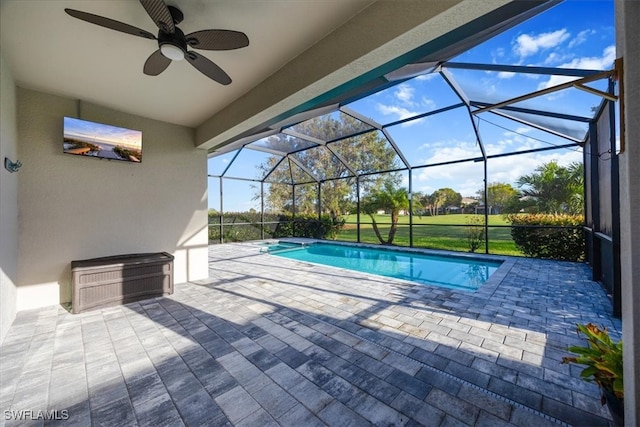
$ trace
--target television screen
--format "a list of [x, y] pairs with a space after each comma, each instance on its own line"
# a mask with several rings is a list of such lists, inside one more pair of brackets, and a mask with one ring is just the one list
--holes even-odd
[[133, 162], [138, 163], [142, 161], [142, 132], [73, 118], [64, 117], [64, 153], [92, 157]]

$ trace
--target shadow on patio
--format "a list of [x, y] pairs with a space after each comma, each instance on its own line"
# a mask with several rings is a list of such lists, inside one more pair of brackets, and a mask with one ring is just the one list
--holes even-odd
[[458, 292], [427, 286], [412, 286], [395, 280], [298, 263], [258, 253], [252, 245], [223, 245], [210, 248], [210, 278], [207, 282], [177, 285], [176, 295], [73, 316], [56, 308], [20, 313], [1, 349], [2, 408], [9, 410], [68, 410], [71, 422], [78, 425], [180, 425], [276, 425], [406, 425], [534, 425], [608, 425], [608, 415], [599, 403], [597, 388], [578, 379], [576, 369], [559, 363], [567, 345], [576, 342], [575, 322], [595, 321], [619, 332], [619, 321], [609, 318], [610, 305], [599, 285], [588, 280], [588, 270], [582, 265], [519, 259], [500, 285], [487, 294]]

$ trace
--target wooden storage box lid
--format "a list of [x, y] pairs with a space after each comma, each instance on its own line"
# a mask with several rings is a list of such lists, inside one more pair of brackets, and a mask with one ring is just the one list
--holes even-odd
[[152, 253], [130, 254], [111, 256], [82, 260], [71, 261], [71, 269], [77, 271], [78, 269], [110, 266], [122, 264], [130, 265], [143, 264], [147, 264], [151, 262], [162, 262], [173, 261], [174, 257], [170, 254], [165, 252], [159, 253]]

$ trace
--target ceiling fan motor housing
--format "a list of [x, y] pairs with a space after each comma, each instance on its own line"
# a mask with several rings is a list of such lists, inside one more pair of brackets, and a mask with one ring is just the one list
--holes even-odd
[[[183, 52], [183, 56], [187, 54], [187, 45], [186, 38], [184, 34], [180, 29], [176, 27], [174, 33], [172, 34], [161, 31], [158, 32], [158, 43], [161, 50], [164, 54], [165, 50], [163, 50], [163, 45], [170, 45], [179, 48]], [[177, 58], [169, 58], [174, 60]]]

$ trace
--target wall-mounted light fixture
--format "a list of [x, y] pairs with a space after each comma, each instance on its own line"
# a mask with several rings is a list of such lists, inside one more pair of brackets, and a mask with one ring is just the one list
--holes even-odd
[[9, 158], [5, 157], [4, 162], [4, 167], [11, 173], [17, 172], [22, 165], [22, 164], [19, 160], [15, 162], [12, 162]]

